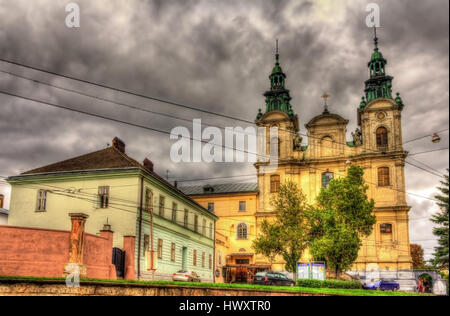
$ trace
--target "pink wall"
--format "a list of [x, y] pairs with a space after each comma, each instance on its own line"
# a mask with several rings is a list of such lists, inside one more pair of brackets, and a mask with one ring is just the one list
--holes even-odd
[[97, 236], [85, 233], [83, 257], [83, 262], [87, 269], [87, 277], [90, 278], [116, 279], [116, 272], [115, 267], [112, 263], [113, 234], [112, 232], [102, 231], [99, 236]]
[[[70, 232], [44, 229], [3, 226], [0, 225], [0, 275], [21, 276], [62, 277], [64, 272], [64, 266], [68, 263], [69, 257]], [[116, 279], [116, 273], [115, 268], [112, 264], [112, 253], [113, 233], [108, 231], [102, 231], [99, 236], [84, 233], [83, 264], [87, 267], [87, 278]]]
[[0, 275], [23, 276], [59, 277], [63, 276], [64, 266], [68, 262], [69, 252], [70, 232], [66, 231], [48, 230], [32, 228], [26, 228], [7, 226], [0, 226]]

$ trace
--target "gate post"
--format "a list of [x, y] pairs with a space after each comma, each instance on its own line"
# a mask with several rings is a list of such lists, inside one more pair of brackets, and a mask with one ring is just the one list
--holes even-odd
[[107, 260], [110, 264], [109, 273], [109, 279], [117, 280], [117, 275], [115, 266], [112, 262], [112, 258], [113, 240], [113, 231], [111, 230], [111, 226], [107, 224], [105, 224], [103, 228], [100, 232], [100, 237], [102, 237], [108, 240], [107, 249]]
[[70, 273], [73, 269], [74, 264], [78, 266], [80, 274], [80, 277], [86, 277], [86, 267], [83, 263], [84, 234], [85, 228], [85, 224], [86, 220], [89, 216], [85, 214], [81, 213], [68, 213], [71, 218], [72, 226], [70, 234], [69, 255], [69, 260], [64, 269], [65, 274]]
[[123, 239], [125, 255], [125, 261], [124, 266], [125, 272], [124, 279], [127, 280], [134, 280], [136, 279], [135, 270], [135, 251], [136, 247], [135, 240], [135, 236], [124, 236]]

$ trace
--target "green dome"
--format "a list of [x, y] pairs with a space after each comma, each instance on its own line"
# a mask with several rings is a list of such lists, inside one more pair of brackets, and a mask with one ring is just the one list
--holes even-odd
[[274, 67], [272, 71], [272, 74], [278, 73], [282, 73], [283, 72], [281, 67], [280, 67], [278, 63], [274, 66]]
[[371, 57], [371, 60], [375, 60], [384, 59], [382, 53], [377, 50], [377, 51], [374, 52]]

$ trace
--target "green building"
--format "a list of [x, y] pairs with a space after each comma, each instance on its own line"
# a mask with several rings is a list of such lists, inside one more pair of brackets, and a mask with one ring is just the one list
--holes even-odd
[[16, 226], [63, 230], [71, 230], [68, 213], [84, 213], [89, 215], [85, 228], [87, 233], [96, 234], [101, 230], [104, 224], [110, 225], [114, 235], [113, 247], [124, 249], [123, 236], [135, 236], [136, 244], [134, 256], [136, 279], [171, 279], [173, 273], [181, 269], [194, 270], [204, 282], [213, 282], [215, 222], [218, 218], [153, 171], [153, 163], [146, 158], [142, 164], [125, 154], [125, 145], [120, 139], [115, 138], [111, 147], [28, 171], [8, 179], [11, 186], [11, 196], [9, 225]]

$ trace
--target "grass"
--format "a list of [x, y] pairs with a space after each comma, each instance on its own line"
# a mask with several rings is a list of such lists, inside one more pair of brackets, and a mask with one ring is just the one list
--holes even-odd
[[[81, 279], [81, 283], [86, 282], [137, 285], [156, 285], [205, 287], [212, 288], [261, 290], [265, 291], [269, 290], [307, 293], [318, 294], [327, 294], [347, 296], [431, 296], [433, 295], [398, 291], [396, 292], [372, 290], [351, 289], [312, 288], [279, 286], [267, 286], [247, 284], [236, 284], [214, 283], [183, 282], [165, 281], [148, 281], [126, 280], [91, 279], [87, 278], [85, 279]], [[0, 282], [3, 280], [25, 280], [48, 281], [65, 281], [65, 278], [24, 277], [22, 276], [0, 276]]]

